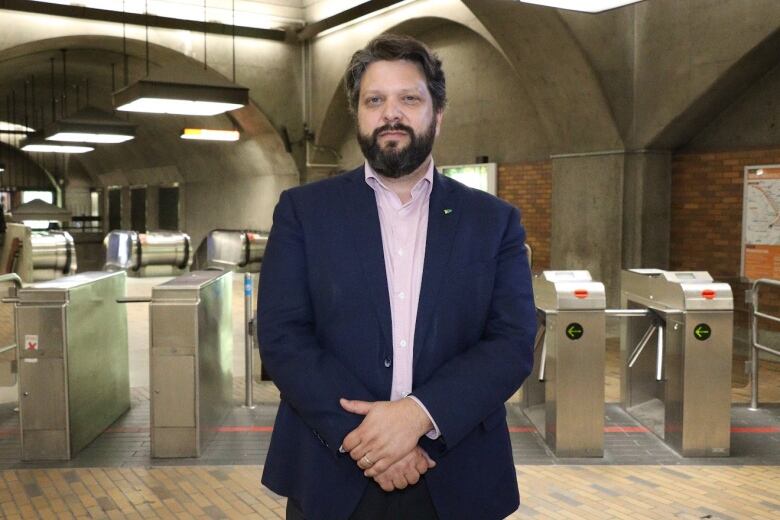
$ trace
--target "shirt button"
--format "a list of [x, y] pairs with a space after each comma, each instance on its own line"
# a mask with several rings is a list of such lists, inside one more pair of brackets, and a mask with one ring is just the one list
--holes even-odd
[[398, 255], [401, 256], [403, 256], [404, 252], [403, 248], [398, 250]]
[[391, 367], [392, 363], [392, 360], [388, 357], [387, 356], [384, 360], [384, 366], [387, 368]]
[[402, 347], [406, 347], [407, 345], [407, 341], [405, 340], [401, 340], [399, 343], [400, 346]]
[[400, 292], [398, 295], [398, 296], [400, 299], [404, 299], [405, 298], [405, 294], [404, 292]]

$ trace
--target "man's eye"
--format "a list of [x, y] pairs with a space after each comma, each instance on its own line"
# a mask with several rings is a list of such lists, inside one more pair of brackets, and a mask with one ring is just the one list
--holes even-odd
[[366, 104], [371, 105], [377, 105], [381, 102], [381, 98], [377, 96], [373, 96], [366, 99]]
[[404, 97], [404, 101], [408, 103], [416, 103], [419, 99], [418, 97], [409, 95], [411, 96], [406, 96]]

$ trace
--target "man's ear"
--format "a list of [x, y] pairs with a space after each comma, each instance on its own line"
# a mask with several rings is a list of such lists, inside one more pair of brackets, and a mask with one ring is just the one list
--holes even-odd
[[438, 111], [437, 111], [435, 115], [436, 121], [436, 129], [435, 134], [438, 138], [441, 128], [444, 110], [442, 109]]

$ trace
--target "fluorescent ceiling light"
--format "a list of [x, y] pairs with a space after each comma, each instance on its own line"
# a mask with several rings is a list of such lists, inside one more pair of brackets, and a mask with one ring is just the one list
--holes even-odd
[[22, 140], [20, 144], [21, 150], [28, 152], [55, 153], [84, 153], [93, 151], [94, 147], [82, 144], [61, 144], [43, 139], [40, 133], [37, 133]]
[[47, 141], [56, 141], [86, 143], [114, 144], [128, 141], [135, 138], [135, 125], [115, 117], [109, 113], [93, 107], [87, 107], [66, 118], [55, 121], [45, 127], [43, 134]]
[[239, 132], [235, 130], [213, 130], [207, 129], [185, 128], [180, 136], [182, 139], [195, 140], [220, 141], [238, 141], [240, 136]]
[[23, 125], [8, 122], [4, 121], [0, 121], [0, 133], [15, 133], [34, 132], [34, 129]]
[[592, 13], [596, 13], [625, 6], [630, 4], [637, 3], [644, 0], [520, 0], [521, 2], [563, 9]]
[[85, 143], [108, 144], [115, 144], [125, 142], [135, 138], [132, 136], [109, 134], [100, 134], [71, 132], [60, 132], [45, 139], [50, 141], [71, 142]]
[[118, 91], [113, 94], [114, 104], [118, 110], [124, 111], [166, 114], [209, 116], [219, 114], [248, 105], [249, 101], [248, 89], [226, 81], [221, 81], [213, 78], [200, 68], [180, 74], [190, 80], [189, 84], [177, 80], [164, 78], [162, 74], [152, 75]]
[[94, 151], [93, 147], [86, 146], [66, 145], [49, 144], [41, 143], [32, 143], [24, 145], [21, 149], [27, 152], [60, 153], [84, 153]]
[[[284, 29], [290, 27], [301, 27], [305, 21], [300, 18], [303, 9], [272, 5], [278, 2], [258, 2], [254, 0], [236, 0], [235, 5], [236, 9], [234, 14], [231, 2], [208, 2], [221, 5], [208, 5], [206, 12], [206, 21], [232, 26], [234, 17], [237, 27], [268, 29]], [[204, 18], [203, 1], [183, 0], [33, 0], [39, 2], [110, 11], [144, 14], [148, 11], [149, 15], [173, 19], [202, 22]]]

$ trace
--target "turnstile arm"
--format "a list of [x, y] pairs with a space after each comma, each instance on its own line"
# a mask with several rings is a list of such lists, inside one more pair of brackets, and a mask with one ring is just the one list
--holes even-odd
[[665, 325], [663, 322], [659, 322], [657, 328], [657, 342], [656, 365], [656, 381], [663, 381], [664, 352], [664, 345]]
[[546, 326], [542, 323], [537, 330], [537, 333], [534, 348], [535, 352], [541, 342], [542, 346], [542, 351], [540, 355], [540, 365], [538, 379], [541, 383], [545, 381], [546, 362], [546, 355], [547, 345], [545, 340], [546, 330]]
[[642, 337], [639, 342], [630, 355], [628, 361], [628, 367], [632, 368], [652, 336], [658, 328], [658, 324], [654, 321], [648, 328]]

